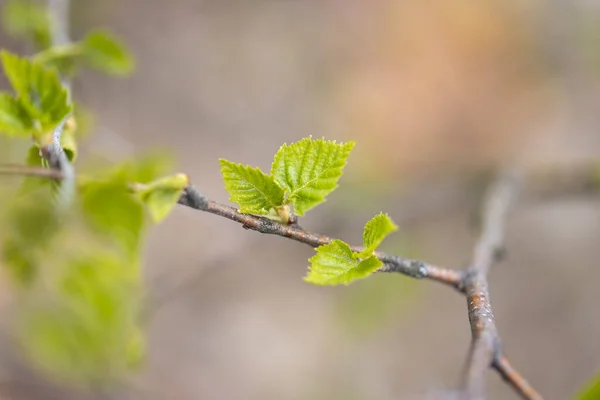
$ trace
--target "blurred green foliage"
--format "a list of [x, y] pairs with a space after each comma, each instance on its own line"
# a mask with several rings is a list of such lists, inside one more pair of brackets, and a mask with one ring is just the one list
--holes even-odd
[[[68, 210], [56, 206], [56, 195], [61, 182], [35, 177], [20, 177], [18, 189], [0, 186], [0, 263], [19, 305], [16, 320], [17, 339], [33, 364], [52, 377], [85, 386], [115, 383], [142, 361], [145, 347], [140, 311], [141, 303], [140, 250], [149, 215], [155, 222], [165, 218], [177, 202], [187, 183], [187, 177], [182, 174], [162, 177], [171, 166], [164, 154], [128, 160], [118, 165], [96, 170], [83, 176], [77, 169], [75, 198]], [[2, 9], [4, 28], [13, 35], [31, 40], [41, 52], [31, 57], [22, 57], [4, 50], [1, 54], [3, 70], [14, 92], [0, 94], [0, 141], [11, 140], [1, 147], [7, 151], [6, 158], [15, 159], [18, 151], [25, 168], [49, 168], [44, 153], [52, 142], [53, 132], [60, 123], [65, 123], [60, 140], [70, 162], [76, 162], [78, 140], [92, 118], [82, 106], [75, 107], [60, 77], [74, 76], [80, 64], [114, 75], [127, 75], [133, 70], [135, 63], [127, 48], [108, 32], [98, 30], [88, 33], [83, 40], [56, 47], [50, 47], [51, 18], [47, 10], [37, 3], [21, 0], [10, 0]], [[32, 141], [29, 147], [12, 144], [25, 139]]]

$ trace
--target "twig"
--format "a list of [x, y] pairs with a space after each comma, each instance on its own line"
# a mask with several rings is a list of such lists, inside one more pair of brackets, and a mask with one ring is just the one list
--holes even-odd
[[538, 400], [542, 400], [542, 396], [535, 390], [519, 372], [515, 370], [505, 356], [502, 356], [495, 360], [493, 366], [500, 374], [505, 381], [511, 386], [525, 399]]
[[[281, 236], [315, 247], [330, 243], [334, 238], [310, 232], [293, 225], [285, 225], [266, 218], [248, 214], [241, 214], [234, 208], [210, 200], [198, 192], [193, 185], [189, 185], [185, 190], [179, 201], [180, 204], [199, 210], [208, 212], [242, 224], [245, 229], [257, 231], [261, 233]], [[416, 278], [426, 278], [449, 285], [457, 289], [461, 287], [463, 280], [463, 271], [454, 270], [435, 266], [422, 261], [404, 258], [379, 252], [376, 252], [377, 257], [386, 264], [379, 272], [398, 272]], [[361, 247], [353, 246], [353, 250], [360, 251]]]
[[472, 261], [465, 277], [464, 290], [467, 300], [468, 315], [472, 333], [472, 340], [464, 376], [463, 386], [466, 398], [470, 400], [477, 400], [485, 398], [485, 374], [490, 366], [495, 367], [506, 380], [526, 399], [542, 399], [513, 368], [508, 371], [508, 360], [503, 356], [500, 342], [491, 305], [488, 284], [488, 275], [492, 264], [497, 260], [503, 249], [503, 241], [506, 219], [510, 208], [516, 198], [522, 184], [522, 176], [516, 173], [506, 172], [491, 186], [487, 194], [483, 212], [483, 219], [481, 236], [476, 245]]
[[[67, 209], [71, 204], [75, 196], [76, 189], [75, 176], [75, 171], [61, 145], [61, 137], [67, 121], [71, 117], [68, 115], [54, 129], [52, 137], [52, 144], [47, 145], [40, 150], [40, 155], [47, 160], [50, 167], [60, 171], [63, 178], [60, 187], [58, 199], [59, 205], [62, 209]], [[51, 38], [53, 46], [63, 46], [70, 42], [68, 31], [69, 31], [69, 0], [48, 0], [48, 8], [51, 15], [52, 26], [51, 33]], [[71, 87], [69, 79], [63, 79], [62, 83], [67, 91], [69, 100], [71, 96]]]
[[18, 165], [6, 164], [8, 165], [0, 165], [0, 175], [9, 175], [26, 176], [43, 178], [55, 180], [63, 180], [63, 175], [60, 170], [55, 169], [51, 168], [33, 167], [24, 166]]

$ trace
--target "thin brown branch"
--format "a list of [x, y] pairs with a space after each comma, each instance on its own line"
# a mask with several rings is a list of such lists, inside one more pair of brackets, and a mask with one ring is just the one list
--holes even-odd
[[520, 394], [523, 399], [542, 400], [542, 396], [534, 389], [520, 373], [513, 368], [508, 359], [504, 356], [500, 356], [497, 360], [494, 361], [493, 367], [498, 371], [502, 378]]
[[[246, 229], [254, 230], [261, 233], [281, 236], [315, 247], [329, 243], [334, 239], [327, 236], [309, 232], [295, 225], [285, 225], [266, 218], [248, 214], [239, 213], [235, 208], [212, 201], [199, 193], [191, 184], [185, 190], [179, 202], [181, 204], [199, 210], [211, 213], [239, 223]], [[463, 281], [463, 271], [454, 270], [435, 266], [422, 261], [404, 258], [379, 252], [376, 252], [377, 257], [386, 264], [379, 272], [398, 272], [416, 278], [424, 278], [433, 280], [459, 289]], [[354, 245], [353, 250], [360, 251], [360, 247]]]
[[19, 165], [9, 164], [4, 165], [0, 165], [0, 175], [10, 175], [23, 176], [36, 177], [55, 180], [63, 180], [63, 175], [61, 171], [53, 168], [32, 167]]
[[505, 224], [508, 213], [517, 196], [522, 183], [522, 175], [508, 172], [499, 177], [497, 181], [491, 186], [487, 194], [483, 212], [483, 219], [481, 236], [476, 245], [472, 261], [465, 277], [464, 290], [467, 300], [468, 315], [472, 334], [472, 340], [464, 377], [463, 386], [466, 398], [470, 400], [485, 399], [485, 376], [490, 366], [494, 366], [508, 383], [515, 388], [520, 395], [526, 399], [537, 399], [541, 398], [514, 369], [510, 368], [510, 373], [501, 367], [510, 366], [506, 357], [502, 355], [499, 336], [497, 330], [490, 300], [488, 285], [488, 276], [491, 266], [497, 259], [503, 248]]

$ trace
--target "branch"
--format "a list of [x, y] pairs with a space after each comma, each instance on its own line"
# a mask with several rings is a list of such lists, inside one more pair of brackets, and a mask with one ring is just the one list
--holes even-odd
[[8, 175], [25, 176], [43, 178], [55, 180], [63, 180], [63, 175], [60, 170], [55, 169], [51, 168], [33, 167], [9, 164], [4, 165], [0, 165], [0, 175]]
[[[327, 236], [309, 232], [296, 225], [284, 225], [266, 218], [248, 214], [241, 214], [234, 208], [210, 200], [198, 192], [193, 185], [189, 185], [184, 191], [179, 201], [180, 204], [199, 210], [214, 214], [242, 224], [244, 228], [256, 231], [261, 233], [281, 236], [315, 247], [330, 243], [334, 239]], [[435, 266], [422, 261], [399, 257], [380, 252], [376, 252], [377, 257], [386, 265], [379, 272], [398, 272], [414, 278], [426, 278], [460, 289], [463, 281], [463, 271], [454, 270]], [[352, 246], [353, 251], [361, 251], [362, 247]]]
[[[61, 146], [61, 137], [65, 128], [66, 122], [70, 117], [69, 115], [53, 130], [52, 143], [40, 149], [40, 155], [48, 162], [49, 166], [61, 172], [62, 176], [62, 181], [60, 187], [58, 200], [60, 208], [65, 209], [69, 207], [75, 197], [76, 188], [75, 175], [75, 171], [66, 154]], [[69, 0], [48, 0], [48, 7], [52, 22], [51, 37], [53, 46], [61, 46], [69, 43], [70, 41], [68, 32], [69, 28]], [[70, 81], [64, 78], [62, 82], [67, 91], [69, 99], [71, 96]]]
[[467, 270], [464, 283], [464, 292], [467, 298], [467, 306], [472, 335], [472, 341], [465, 372], [463, 386], [466, 398], [470, 400], [481, 399], [485, 398], [485, 375], [489, 367], [493, 366], [509, 384], [515, 388], [520, 395], [526, 399], [541, 399], [540, 395], [536, 393], [522, 377], [511, 367], [506, 358], [502, 354], [500, 339], [496, 329], [495, 320], [491, 306], [488, 285], [488, 276], [491, 266], [499, 257], [503, 249], [505, 223], [508, 213], [520, 190], [523, 177], [518, 173], [506, 172], [491, 186], [487, 194], [483, 212], [483, 219], [481, 236], [475, 247], [473, 258], [470, 266]]
[[509, 385], [513, 387], [522, 398], [534, 400], [542, 400], [542, 396], [533, 388], [519, 372], [514, 369], [506, 357], [502, 355], [494, 361], [493, 367], [498, 371], [501, 376]]

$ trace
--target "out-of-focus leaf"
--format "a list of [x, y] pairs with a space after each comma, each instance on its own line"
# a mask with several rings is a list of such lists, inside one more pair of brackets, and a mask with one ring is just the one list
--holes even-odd
[[133, 70], [135, 66], [134, 58], [124, 44], [117, 38], [109, 32], [102, 30], [94, 30], [87, 34], [82, 43], [82, 56], [89, 66], [109, 74], [122, 76], [130, 74]]
[[71, 107], [68, 103], [67, 91], [63, 86], [55, 70], [47, 68], [40, 64], [2, 50], [0, 54], [5, 73], [17, 95], [20, 102], [27, 111], [31, 119], [37, 120], [39, 124], [38, 131], [43, 132], [54, 129], [71, 111]]
[[2, 256], [4, 263], [9, 269], [16, 282], [26, 285], [31, 282], [37, 272], [37, 267], [41, 252], [45, 249], [59, 230], [59, 221], [51, 200], [49, 191], [33, 194], [20, 196], [5, 210], [7, 219], [5, 223], [6, 233], [2, 247]]
[[0, 93], [0, 132], [12, 136], [27, 136], [33, 134], [34, 124], [27, 111], [17, 98], [15, 98], [6, 93]]
[[189, 182], [187, 175], [183, 174], [177, 174], [175, 175], [166, 177], [150, 183], [148, 186], [141, 191], [140, 196], [142, 200], [146, 205], [154, 222], [157, 223], [163, 220], [170, 212], [177, 203], [184, 189]]
[[328, 195], [337, 188], [337, 183], [341, 176], [348, 157], [354, 146], [354, 142], [342, 143], [320, 139], [305, 138], [298, 142], [289, 145], [285, 144], [281, 147], [275, 156], [271, 171], [271, 175], [277, 184], [286, 191], [289, 200], [293, 203], [295, 212], [300, 216], [310, 209], [323, 202]]
[[107, 383], [126, 372], [130, 367], [131, 342], [142, 341], [136, 326], [139, 296], [132, 272], [120, 258], [110, 253], [97, 252], [97, 251], [63, 261], [62, 272], [48, 278], [53, 284], [26, 304], [21, 326], [21, 340], [35, 364], [52, 375], [77, 382], [90, 384]]
[[129, 160], [122, 163], [111, 170], [110, 174], [123, 181], [134, 183], [148, 184], [167, 172], [172, 166], [172, 158], [166, 155], [164, 151], [159, 153], [142, 155], [133, 160]]
[[50, 15], [46, 8], [42, 7], [38, 2], [27, 0], [11, 0], [6, 3], [2, 9], [2, 18], [3, 26], [8, 34], [27, 39], [32, 39], [38, 48], [46, 48], [51, 45], [50, 26]]
[[104, 234], [108, 239], [117, 243], [122, 251], [131, 258], [135, 258], [139, 249], [143, 224], [143, 204], [131, 195], [126, 182], [116, 180], [112, 181], [89, 182], [82, 188], [81, 199], [85, 216], [95, 229]]

